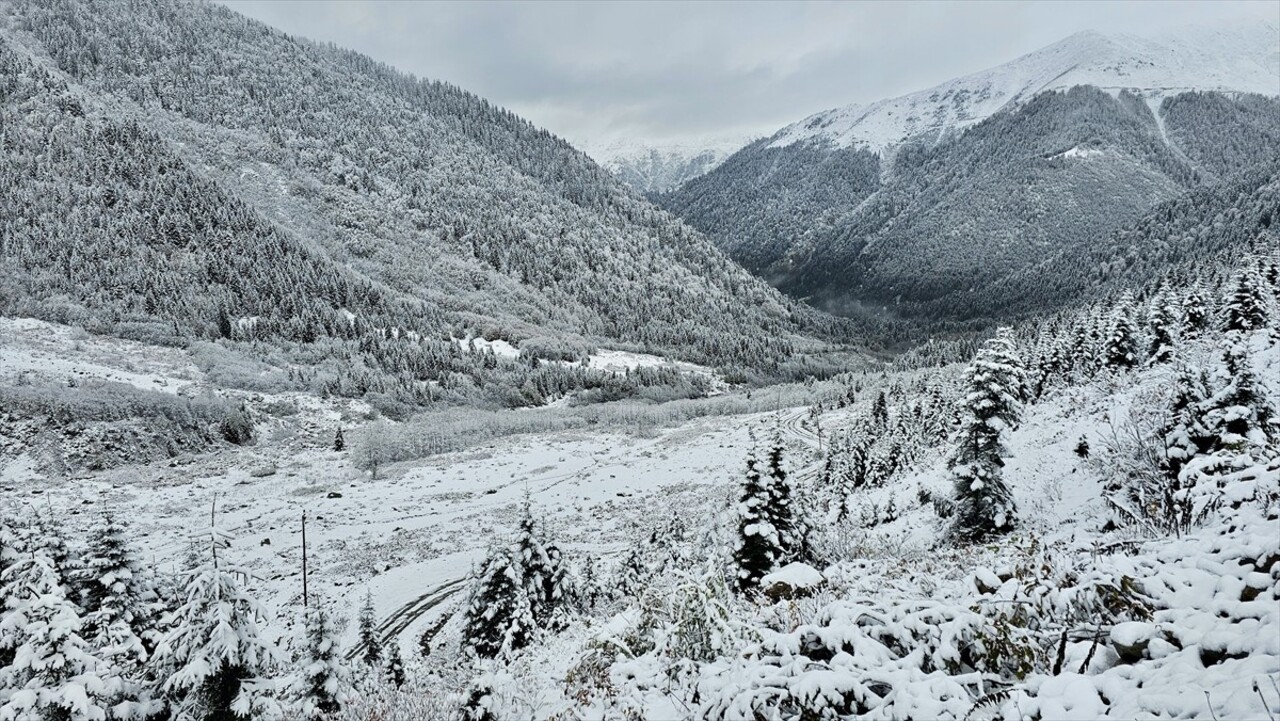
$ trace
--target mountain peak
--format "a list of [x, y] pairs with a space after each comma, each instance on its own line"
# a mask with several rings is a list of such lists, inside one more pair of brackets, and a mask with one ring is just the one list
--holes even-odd
[[867, 104], [857, 104], [818, 113], [781, 130], [770, 145], [780, 147], [803, 141], [829, 142], [838, 147], [865, 147], [874, 151], [884, 151], [909, 138], [933, 135], [939, 137], [975, 124], [1010, 105], [1019, 104], [1042, 92], [1089, 84], [1111, 91], [1126, 89], [1155, 98], [1190, 90], [1210, 90], [1280, 95], [1280, 31], [1275, 23], [1250, 21], [1182, 28], [1150, 36], [1084, 30], [997, 67], [954, 79], [923, 91]]

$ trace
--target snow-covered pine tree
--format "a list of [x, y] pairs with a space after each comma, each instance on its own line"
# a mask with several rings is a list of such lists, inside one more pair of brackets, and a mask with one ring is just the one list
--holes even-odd
[[1200, 336], [1210, 328], [1211, 311], [1209, 305], [1208, 296], [1200, 283], [1195, 283], [1191, 287], [1184, 298], [1182, 304], [1182, 312], [1181, 335], [1186, 338], [1194, 338]]
[[382, 652], [381, 640], [377, 631], [377, 626], [371, 591], [367, 589], [358, 616], [358, 641], [360, 649], [359, 657], [363, 663], [371, 667], [376, 667], [380, 660]]
[[1223, 329], [1228, 332], [1235, 331], [1248, 332], [1266, 327], [1269, 317], [1269, 299], [1263, 289], [1263, 284], [1252, 267], [1244, 267], [1236, 273], [1231, 286], [1232, 290], [1225, 299], [1222, 311]]
[[406, 681], [406, 674], [398, 640], [392, 639], [385, 649], [381, 671], [384, 682], [397, 688], [402, 688]]
[[337, 635], [329, 613], [320, 600], [316, 599], [314, 604], [305, 611], [304, 637], [301, 652], [297, 661], [298, 677], [294, 683], [299, 713], [303, 719], [327, 718], [339, 712], [350, 699], [353, 693], [350, 674], [343, 657], [339, 651]]
[[603, 592], [597, 573], [598, 561], [593, 555], [587, 554], [582, 560], [582, 568], [579, 578], [579, 592], [578, 596], [581, 609], [592, 611], [599, 605]]
[[334, 451], [339, 452], [345, 451], [346, 445], [343, 431], [341, 427], [338, 427], [335, 433], [333, 448]]
[[512, 558], [519, 575], [519, 581], [526, 595], [535, 618], [540, 622], [545, 621], [551, 613], [552, 601], [546, 593], [552, 573], [552, 563], [533, 514], [530, 500], [526, 496], [523, 506], [516, 539], [511, 549]]
[[1131, 317], [1133, 305], [1132, 293], [1126, 292], [1111, 312], [1107, 335], [1101, 351], [1101, 361], [1105, 367], [1113, 369], [1125, 369], [1134, 367], [1138, 361], [1138, 345], [1134, 325]]
[[865, 483], [867, 471], [867, 453], [865, 440], [860, 437], [848, 442], [839, 449], [832, 449], [835, 460], [828, 482], [828, 517], [831, 522], [840, 523], [847, 521], [851, 515], [850, 500], [857, 489]]
[[91, 532], [84, 558], [81, 585], [83, 589], [84, 637], [122, 668], [141, 666], [149, 659], [160, 639], [158, 625], [162, 607], [154, 586], [128, 542], [128, 528], [108, 511]]
[[462, 721], [499, 721], [497, 710], [498, 702], [495, 689], [496, 682], [492, 672], [486, 668], [482, 668], [468, 685], [463, 697], [460, 710]]
[[1175, 377], [1173, 396], [1168, 421], [1162, 430], [1164, 446], [1164, 459], [1162, 465], [1169, 483], [1176, 489], [1183, 467], [1195, 456], [1212, 451], [1215, 443], [1213, 436], [1204, 424], [1205, 404], [1208, 398], [1207, 382], [1203, 372], [1184, 365], [1178, 371]]
[[535, 637], [537, 625], [520, 567], [509, 548], [499, 546], [491, 551], [475, 581], [464, 615], [464, 645], [480, 658], [493, 658], [507, 656], [526, 646]]
[[1173, 358], [1175, 341], [1174, 334], [1176, 324], [1174, 310], [1171, 306], [1165, 293], [1160, 293], [1152, 299], [1148, 317], [1148, 327], [1150, 338], [1148, 345], [1148, 364], [1161, 364], [1170, 362]]
[[56, 522], [53, 518], [54, 511], [50, 509], [46, 512], [37, 512], [32, 514], [31, 522], [23, 531], [27, 537], [21, 542], [27, 549], [31, 549], [45, 556], [51, 563], [67, 598], [79, 606], [83, 592], [82, 581], [83, 577], [79, 564], [79, 554], [74, 552], [63, 533], [63, 525]]
[[1270, 289], [1273, 296], [1280, 300], [1280, 253], [1273, 252], [1268, 255], [1258, 255], [1258, 273], [1265, 286]]
[[1244, 344], [1229, 342], [1223, 353], [1223, 363], [1221, 376], [1222, 386], [1206, 404], [1205, 424], [1216, 437], [1215, 447], [1233, 450], [1243, 450], [1249, 447], [1266, 447], [1271, 433], [1272, 410], [1268, 399], [1263, 396], [1250, 365], [1248, 352]]
[[772, 571], [784, 554], [781, 536], [773, 525], [768, 507], [772, 499], [770, 484], [772, 479], [760, 472], [756, 455], [752, 452], [748, 455], [742, 484], [735, 510], [737, 525], [737, 534], [733, 557], [737, 573], [735, 584], [740, 591], [747, 591], [757, 587], [762, 577]]
[[547, 575], [543, 582], [544, 617], [538, 619], [542, 628], [554, 631], [560, 631], [567, 627], [571, 619], [573, 610], [578, 604], [578, 590], [570, 573], [570, 569], [559, 548], [552, 545], [545, 548], [548, 561]]
[[614, 597], [624, 601], [636, 600], [643, 592], [651, 573], [637, 549], [631, 548], [627, 552], [622, 561], [614, 572]]
[[808, 524], [799, 507], [800, 502], [786, 467], [785, 446], [780, 433], [775, 432], [766, 455], [766, 468], [769, 499], [766, 509], [770, 523], [778, 534], [781, 551], [778, 563], [783, 564], [805, 557], [808, 549]]
[[0, 687], [5, 689], [0, 717], [8, 721], [99, 721], [107, 717], [108, 710], [117, 701], [137, 701], [122, 698], [125, 683], [111, 664], [95, 656], [91, 645], [80, 634], [83, 623], [77, 606], [67, 597], [53, 561], [38, 551], [9, 566], [2, 579], [8, 607], [0, 624], [0, 646], [12, 652], [0, 673]]
[[883, 428], [888, 424], [889, 416], [887, 397], [882, 389], [874, 400], [871, 407], [871, 420], [876, 428]]
[[225, 557], [230, 538], [215, 527], [209, 531], [204, 558], [185, 574], [181, 605], [165, 620], [170, 629], [158, 646], [152, 663], [163, 672], [159, 690], [168, 699], [173, 717], [198, 721], [238, 721], [276, 718], [280, 716], [273, 680], [281, 660], [277, 647], [262, 635], [259, 627], [267, 621], [266, 611], [243, 585], [249, 574], [231, 564]]
[[21, 546], [22, 542], [18, 531], [7, 512], [0, 511], [0, 578], [7, 568], [21, 557]]
[[1016, 424], [1021, 409], [1015, 389], [1020, 387], [1025, 370], [1008, 333], [998, 333], [996, 337], [986, 342], [967, 371], [967, 391], [962, 403], [965, 417], [958, 444], [950, 460], [956, 495], [955, 516], [952, 527], [952, 535], [960, 541], [976, 542], [1012, 530], [1016, 522], [1016, 507], [1010, 490], [1002, 479], [1003, 459], [1002, 434]]
[[1089, 355], [1083, 359], [1087, 373], [1091, 374], [1095, 373], [1104, 366], [1104, 343], [1109, 330], [1110, 318], [1102, 306], [1098, 305], [1090, 309], [1087, 325], [1087, 346], [1089, 350]]

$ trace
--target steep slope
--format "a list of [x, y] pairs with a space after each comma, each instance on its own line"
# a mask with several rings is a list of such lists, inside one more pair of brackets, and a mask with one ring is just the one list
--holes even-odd
[[[1082, 34], [997, 68], [855, 112], [848, 109], [822, 114], [745, 148], [713, 171], [658, 199], [661, 204], [709, 235], [736, 260], [790, 294], [840, 314], [914, 319], [935, 325], [1006, 318], [1070, 301], [1072, 296], [1045, 290], [1075, 280], [1048, 276], [1047, 258], [1067, 258], [1054, 267], [1070, 275], [1081, 272], [1079, 261], [1108, 253], [1098, 241], [1133, 223], [1154, 206], [1276, 158], [1280, 152], [1280, 44], [1274, 24], [1204, 30], [1156, 40]], [[1018, 276], [1019, 292], [1005, 281]]]
[[586, 146], [585, 152], [625, 183], [639, 192], [647, 194], [672, 191], [694, 178], [702, 176], [719, 165], [728, 157], [754, 139], [746, 137], [733, 136], [676, 143], [658, 144], [639, 144], [619, 141], [598, 146]]
[[[592, 344], [612, 343], [721, 366], [775, 373], [791, 355], [802, 328], [834, 325], [783, 298], [733, 264], [700, 236], [645, 202], [572, 147], [511, 114], [452, 86], [414, 79], [353, 53], [291, 37], [209, 3], [156, 0], [134, 3], [71, 0], [55, 3], [17, 1], [1, 5], [5, 125], [4, 178], [13, 184], [0, 215], [7, 228], [0, 255], [18, 273], [5, 275], [3, 310], [87, 319], [105, 331], [126, 332], [130, 323], [149, 324], [148, 334], [275, 343], [286, 362], [325, 363], [380, 379], [390, 367], [407, 376], [393, 383], [356, 381], [347, 393], [366, 386], [423, 396], [436, 394], [430, 385], [483, 387], [492, 383], [493, 359], [458, 352], [452, 339], [483, 334], [537, 347], [546, 358], [575, 357]], [[498, 385], [520, 384], [529, 371], [508, 368]], [[376, 354], [352, 365], [351, 352]]]

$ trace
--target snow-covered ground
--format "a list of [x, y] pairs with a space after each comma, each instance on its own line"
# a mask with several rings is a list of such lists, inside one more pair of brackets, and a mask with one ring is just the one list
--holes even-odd
[[142, 390], [176, 393], [200, 381], [203, 375], [187, 354], [177, 349], [154, 346], [132, 341], [91, 335], [79, 329], [28, 318], [16, 319], [0, 318], [0, 384], [14, 384], [27, 381], [61, 382], [65, 383], [86, 380], [106, 381], [127, 384]]
[[[506, 438], [461, 452], [380, 468], [377, 480], [353, 464], [352, 451], [331, 451], [334, 430], [358, 425], [363, 404], [292, 394], [251, 394], [253, 409], [285, 401], [299, 410], [281, 419], [260, 413], [255, 446], [226, 448], [158, 463], [84, 474], [74, 479], [44, 476], [29, 455], [0, 458], [0, 487], [9, 508], [31, 504], [73, 517], [66, 531], [73, 539], [105, 509], [117, 510], [132, 524], [144, 553], [164, 572], [177, 572], [192, 537], [207, 528], [215, 503], [218, 526], [236, 538], [230, 553], [258, 576], [258, 591], [269, 605], [283, 611], [295, 607], [301, 597], [301, 518], [308, 515], [310, 589], [335, 601], [340, 609], [355, 609], [366, 591], [372, 592], [379, 618], [406, 643], [455, 601], [469, 572], [491, 544], [506, 538], [526, 495], [562, 547], [572, 554], [610, 554], [635, 533], [655, 507], [696, 507], [722, 495], [747, 449], [750, 427], [770, 424], [777, 414], [701, 420], [642, 437], [617, 433], [570, 432]], [[15, 382], [19, 373], [96, 378], [126, 382], [145, 389], [202, 389], [200, 375], [183, 352], [90, 335], [62, 326], [24, 320], [4, 320], [0, 382]], [[656, 356], [605, 350], [592, 357], [590, 366], [616, 372], [672, 363]], [[703, 368], [679, 363], [686, 372], [711, 373]], [[488, 344], [500, 353], [505, 342]]]
[[[1253, 505], [1222, 513], [1182, 537], [1107, 526], [1105, 448], [1131, 412], [1169, 388], [1171, 369], [1161, 366], [1055, 390], [1030, 408], [1009, 438], [1005, 475], [1021, 511], [1019, 531], [1001, 543], [960, 549], [937, 543], [942, 526], [928, 497], [946, 497], [951, 482], [940, 446], [885, 486], [857, 492], [853, 519], [893, 506], [894, 517], [870, 525], [855, 519], [843, 536], [818, 527], [843, 553], [826, 568], [789, 567], [772, 578], [814, 594], [787, 605], [731, 598], [734, 629], [721, 656], [677, 673], [657, 651], [613, 659], [604, 667], [608, 683], [585, 694], [582, 677], [599, 651], [635, 637], [652, 620], [632, 607], [613, 617], [587, 617], [524, 652], [496, 677], [498, 703], [534, 717], [671, 718], [697, 707], [717, 718], [755, 719], [772, 694], [828, 694], [831, 699], [895, 689], [876, 717], [917, 718], [973, 714], [974, 692], [996, 676], [952, 675], [943, 667], [981, 634], [1025, 631], [995, 609], [1031, 604], [1063, 614], [1062, 674], [1029, 674], [1023, 684], [991, 696], [979, 717], [1030, 718], [1265, 718], [1271, 685], [1280, 675], [1280, 609], [1265, 596], [1280, 570], [1253, 571], [1270, 554], [1280, 558], [1280, 519]], [[50, 478], [25, 455], [0, 459], [0, 487], [9, 510], [38, 509], [68, 519], [62, 530], [73, 540], [107, 507], [129, 520], [144, 556], [163, 573], [176, 572], [216, 507], [217, 525], [235, 538], [228, 552], [256, 575], [250, 586], [277, 614], [269, 633], [287, 635], [300, 616], [303, 513], [307, 519], [309, 589], [350, 618], [369, 592], [380, 628], [411, 656], [423, 632], [436, 627], [466, 596], [468, 576], [492, 544], [509, 539], [526, 498], [568, 559], [606, 558], [644, 542], [645, 532], [677, 517], [697, 524], [696, 534], [720, 534], [748, 452], [775, 428], [786, 441], [792, 478], [805, 492], [818, 493], [817, 435], [809, 407], [749, 416], [707, 418], [646, 434], [579, 430], [507, 437], [451, 454], [382, 466], [376, 479], [357, 467], [354, 450], [332, 451], [333, 430], [358, 425], [366, 408], [348, 401], [255, 393], [252, 408], [289, 400], [298, 410], [280, 417], [260, 413], [256, 445], [179, 456], [170, 461]], [[185, 355], [26, 321], [6, 321], [2, 379], [37, 370], [44, 357], [55, 376], [82, 373], [157, 388], [207, 389]], [[1137, 588], [1147, 610], [1096, 633], [1100, 621], [1079, 615], [1101, 588]], [[1280, 389], [1280, 347], [1261, 332], [1252, 338], [1254, 369], [1270, 396]], [[868, 386], [853, 406], [817, 415], [826, 438], [865, 415], [876, 390]], [[592, 366], [613, 370], [665, 362], [652, 356], [601, 350]], [[1232, 493], [1255, 492], [1280, 484], [1280, 465], [1236, 484]], [[840, 648], [821, 666], [798, 654], [816, 638]], [[689, 556], [672, 578], [697, 590], [700, 559]], [[916, 371], [874, 381], [907, 388], [922, 376]], [[900, 655], [894, 633], [919, 647]], [[1213, 352], [1193, 349], [1189, 354], [1211, 365]], [[1091, 460], [1077, 452], [1081, 438], [1095, 451]], [[353, 647], [355, 629], [348, 625], [344, 644]]]
[[[535, 709], [534, 718], [664, 718], [780, 719], [796, 708], [825, 709], [844, 719], [850, 698], [858, 698], [858, 718], [986, 718], [1027, 719], [1170, 718], [1269, 719], [1280, 710], [1280, 609], [1273, 598], [1280, 573], [1280, 509], [1266, 505], [1280, 486], [1280, 462], [1258, 465], [1227, 483], [1228, 504], [1183, 536], [1114, 525], [1103, 496], [1110, 469], [1105, 451], [1132, 412], [1168, 391], [1172, 370], [1160, 366], [1058, 390], [1029, 408], [1010, 438], [1004, 475], [1020, 508], [1020, 529], [1007, 539], [970, 548], [938, 543], [945, 525], [919, 493], [949, 494], [951, 481], [940, 449], [889, 485], [858, 492], [857, 506], [883, 508], [892, 497], [897, 518], [854, 530], [841, 540], [847, 553], [816, 576], [813, 569], [788, 567], [769, 580], [817, 589], [812, 597], [781, 604], [724, 597], [731, 619], [717, 630], [718, 657], [696, 664], [662, 650], [678, 626], [652, 627], [650, 599], [604, 622], [591, 622], [525, 652], [495, 683], [495, 700], [503, 710]], [[990, 653], [1007, 677], [1016, 638], [1029, 631], [1049, 638], [1060, 671], [1027, 673], [1022, 683], [1008, 687], [996, 673], [960, 673], [947, 670], [972, 653]], [[1280, 386], [1280, 347], [1261, 332], [1252, 338], [1254, 369], [1271, 396]], [[663, 579], [672, 594], [698, 566], [689, 558]], [[848, 424], [849, 410], [821, 417], [824, 429]], [[1215, 353], [1203, 348], [1188, 353], [1212, 365]], [[651, 646], [659, 647], [636, 654], [600, 650]], [[713, 605], [697, 605], [691, 616], [698, 623]], [[1088, 459], [1077, 452], [1082, 438], [1094, 450]], [[1134, 620], [1109, 623], [1110, 614]], [[802, 488], [815, 476], [800, 473]], [[804, 417], [792, 414], [784, 428]]]

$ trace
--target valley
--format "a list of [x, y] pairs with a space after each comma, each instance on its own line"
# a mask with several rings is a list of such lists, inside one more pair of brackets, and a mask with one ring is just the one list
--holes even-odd
[[[762, 135], [728, 131], [755, 123], [747, 101], [795, 110], [805, 68], [866, 56], [840, 43], [909, 8], [887, 2], [846, 29], [835, 20], [871, 7], [810, 5], [766, 21], [782, 4], [701, 5], [654, 56], [579, 41], [614, 32], [610, 16], [649, 44], [642, 22], [671, 8], [596, 4], [573, 21], [574, 38], [536, 56], [557, 6], [433, 3], [433, 22], [470, 41], [442, 66], [512, 94], [493, 98], [252, 19], [272, 7], [194, 0], [0, 0], [0, 721], [715, 721], [1195, 719], [1276, 721], [1280, 704], [1280, 25], [1261, 15], [1164, 32], [1087, 31], [923, 90], [831, 108]], [[376, 30], [399, 61], [439, 48], [393, 40], [417, 5], [303, 5], [318, 22], [338, 11], [351, 38]], [[554, 120], [586, 112], [602, 137], [574, 144], [503, 106], [504, 97]], [[821, 30], [801, 47], [759, 54], [796, 17]], [[678, 108], [688, 79], [709, 107], [657, 124], [654, 107]], [[706, 112], [723, 119], [724, 133], [698, 134]], [[928, 78], [871, 62], [857, 72]], [[1159, 6], [1210, 17], [1219, 4]], [[956, 2], [946, 11], [979, 18], [984, 6]], [[893, 34], [913, 37], [929, 25], [902, 20]]]

